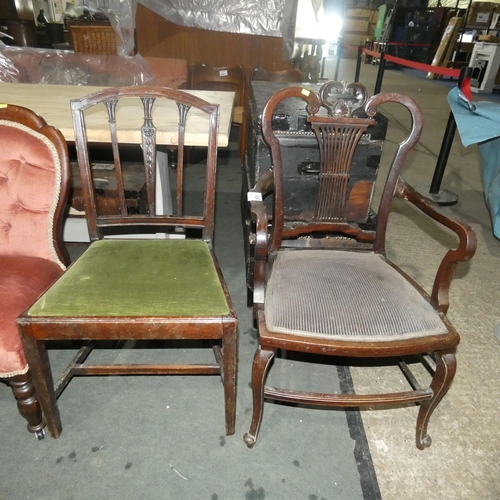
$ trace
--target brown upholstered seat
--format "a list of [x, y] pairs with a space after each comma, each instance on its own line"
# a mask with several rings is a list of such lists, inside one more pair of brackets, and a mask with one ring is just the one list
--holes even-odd
[[[288, 250], [279, 253], [272, 269], [272, 273], [267, 283], [265, 309], [266, 327], [269, 331], [300, 336], [306, 338], [320, 338], [343, 341], [356, 341], [365, 342], [405, 340], [433, 335], [446, 335], [448, 331], [435, 309], [414, 288], [403, 276], [385, 262], [379, 254], [330, 250]], [[353, 315], [353, 305], [357, 303], [361, 304]]]

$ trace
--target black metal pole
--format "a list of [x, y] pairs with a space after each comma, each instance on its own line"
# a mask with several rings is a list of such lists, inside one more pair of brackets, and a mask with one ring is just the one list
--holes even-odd
[[336, 52], [337, 58], [335, 71], [334, 80], [337, 81], [339, 72], [340, 64], [342, 58], [343, 46], [343, 38], [339, 37], [337, 41], [337, 48]]
[[[438, 194], [442, 180], [456, 130], [456, 123], [452, 112], [450, 110], [450, 113], [444, 135], [436, 166], [430, 188], [429, 193], [432, 194]], [[460, 72], [457, 86], [460, 90], [465, 79], [470, 76], [472, 68], [468, 67], [463, 67]]]
[[380, 55], [379, 66], [376, 81], [374, 92], [374, 95], [380, 93], [385, 67], [385, 54], [384, 50], [382, 50]]
[[359, 46], [358, 47], [357, 60], [355, 74], [354, 78], [354, 82], [359, 82], [360, 73], [362, 58], [362, 51], [364, 47], [361, 45]]

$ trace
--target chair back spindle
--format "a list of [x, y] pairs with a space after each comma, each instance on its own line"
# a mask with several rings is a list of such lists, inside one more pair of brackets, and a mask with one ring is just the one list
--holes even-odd
[[[213, 238], [214, 197], [219, 115], [219, 106], [211, 104], [188, 92], [158, 87], [124, 87], [101, 91], [71, 102], [74, 121], [76, 147], [91, 240], [101, 239], [105, 231], [117, 232], [117, 228], [143, 227], [144, 232], [152, 231], [154, 226], [168, 233], [188, 228], [201, 230], [203, 239], [211, 242]], [[88, 142], [87, 129], [95, 113], [102, 112], [102, 103], [107, 113], [110, 143], [109, 164], [103, 164], [96, 160], [92, 145]], [[208, 135], [207, 157], [185, 170], [185, 148], [195, 144], [200, 133]], [[132, 106], [140, 106], [142, 110], [142, 124], [128, 112]], [[110, 196], [110, 191], [117, 201], [113, 211], [103, 200], [103, 196]], [[112, 170], [112, 182], [99, 175], [100, 169]], [[187, 194], [186, 178], [188, 174], [197, 187]], [[130, 199], [132, 191], [138, 200], [132, 208]], [[159, 162], [159, 155], [167, 155], [170, 160]], [[105, 145], [101, 144], [100, 155]], [[124, 144], [135, 144], [135, 148]], [[199, 189], [200, 181], [204, 187]]]
[[320, 155], [319, 190], [314, 216], [314, 220], [321, 221], [348, 221], [346, 212], [348, 196], [348, 184], [353, 155], [363, 133], [369, 125], [374, 124], [374, 120], [339, 119], [339, 123], [331, 123], [331, 119], [323, 119], [318, 118], [309, 120], [318, 140]]

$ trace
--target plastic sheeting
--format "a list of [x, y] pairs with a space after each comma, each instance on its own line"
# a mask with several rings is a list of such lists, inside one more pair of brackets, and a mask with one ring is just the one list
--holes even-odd
[[138, 0], [141, 4], [163, 17], [179, 25], [217, 31], [275, 36], [282, 36], [281, 25], [284, 15], [286, 0], [253, 1], [237, 0]]
[[102, 0], [82, 0], [82, 6], [92, 13], [101, 13], [108, 17], [117, 35], [117, 53], [122, 56], [131, 54], [134, 47], [135, 16], [137, 1], [144, 6], [162, 17], [178, 25], [216, 31], [283, 37], [286, 57], [292, 57], [296, 6], [297, 0], [255, 0], [251, 1], [239, 0], [109, 0], [107, 7], [102, 6]]
[[154, 79], [154, 75], [143, 57], [139, 55], [131, 57], [107, 56], [77, 53], [61, 50], [6, 46], [0, 41], [0, 82], [11, 83], [62, 84], [69, 85], [120, 86], [143, 85]]
[[500, 239], [500, 104], [485, 101], [472, 103], [456, 86], [448, 95], [448, 100], [464, 147], [474, 144], [478, 144], [481, 163], [485, 199], [491, 215], [494, 235]]

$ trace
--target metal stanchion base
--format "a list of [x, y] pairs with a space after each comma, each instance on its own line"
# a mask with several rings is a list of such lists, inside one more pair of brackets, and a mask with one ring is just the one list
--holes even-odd
[[422, 195], [432, 200], [436, 203], [441, 206], [450, 206], [456, 204], [458, 201], [458, 196], [454, 193], [448, 190], [444, 189], [440, 189], [437, 193], [433, 194], [429, 192], [430, 187], [426, 186], [418, 186], [414, 189]]

